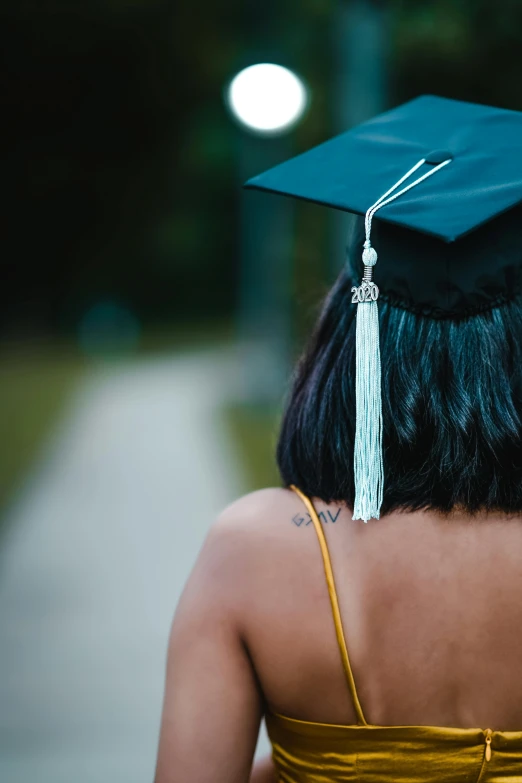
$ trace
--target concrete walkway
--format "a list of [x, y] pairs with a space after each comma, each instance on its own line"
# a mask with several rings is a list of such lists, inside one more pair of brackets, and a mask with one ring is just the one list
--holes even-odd
[[[4, 783], [146, 783], [153, 778], [163, 687], [165, 652], [173, 609], [210, 523], [223, 507], [242, 492], [240, 466], [218, 410], [230, 391], [231, 357], [226, 353], [215, 352], [170, 359], [154, 359], [97, 374], [82, 387], [52, 444], [9, 513], [8, 530], [0, 555], [0, 780]], [[268, 750], [264, 737], [259, 752]]]

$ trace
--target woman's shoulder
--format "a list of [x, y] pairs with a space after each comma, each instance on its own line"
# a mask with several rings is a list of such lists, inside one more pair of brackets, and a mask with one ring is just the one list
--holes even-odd
[[[230, 535], [239, 536], [244, 540], [258, 543], [261, 538], [269, 544], [275, 540], [281, 542], [286, 539], [294, 549], [296, 545], [296, 531], [308, 529], [312, 536], [297, 535], [300, 540], [314, 539], [312, 519], [302, 497], [290, 489], [272, 487], [253, 492], [238, 499], [225, 508], [215, 521], [212, 530], [213, 536], [226, 537]], [[340, 528], [346, 520], [351, 519], [352, 513], [342, 502], [327, 503], [315, 497], [313, 504], [319, 520], [326, 532], [326, 528]]]
[[271, 487], [252, 492], [239, 498], [226, 507], [218, 516], [210, 528], [206, 544], [207, 548], [219, 553], [228, 567], [235, 571], [237, 565], [244, 579], [246, 563], [255, 573], [257, 565], [264, 566], [268, 560], [285, 557], [290, 561], [302, 550], [298, 540], [310, 540], [311, 536], [304, 534], [296, 528], [305, 527], [309, 519], [302, 501], [291, 489]]
[[243, 529], [251, 531], [258, 529], [259, 525], [268, 525], [272, 520], [277, 522], [284, 517], [287, 512], [292, 510], [302, 503], [293, 491], [287, 488], [269, 487], [252, 492], [237, 499], [227, 506], [219, 515], [215, 523], [215, 528], [225, 530], [230, 527]]
[[278, 545], [283, 545], [284, 540], [292, 536], [292, 528], [296, 525], [291, 521], [304, 511], [302, 502], [293, 491], [285, 488], [269, 487], [252, 492], [235, 500], [222, 510], [210, 528], [208, 539], [209, 543], [224, 546], [228, 543], [236, 554], [240, 552], [243, 556], [250, 550], [254, 553], [259, 553]]
[[292, 517], [299, 513], [300, 499], [290, 490], [279, 488], [266, 488], [241, 497], [230, 504], [219, 514], [209, 530], [194, 570], [192, 579], [197, 579], [199, 592], [206, 595], [218, 611], [240, 618], [242, 626], [244, 618], [251, 618], [254, 604], [259, 608], [261, 594], [264, 602], [275, 598], [273, 592], [283, 588], [288, 575], [295, 571], [297, 551], [302, 549], [293, 530]]

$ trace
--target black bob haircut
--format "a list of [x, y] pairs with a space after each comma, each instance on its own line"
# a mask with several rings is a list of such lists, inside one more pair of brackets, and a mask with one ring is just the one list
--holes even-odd
[[[484, 509], [515, 514], [522, 511], [522, 301], [520, 297], [479, 314], [456, 321], [424, 317], [380, 300], [379, 309], [382, 373], [384, 494], [381, 516], [396, 510], [435, 510], [445, 514], [458, 509], [472, 514]], [[353, 458], [355, 426], [355, 306], [350, 305], [353, 281], [348, 270], [344, 268], [327, 297], [320, 318], [308, 346], [297, 367], [285, 411], [277, 449], [278, 466], [284, 485], [296, 484], [305, 494], [327, 502], [340, 501], [353, 508], [354, 496]]]

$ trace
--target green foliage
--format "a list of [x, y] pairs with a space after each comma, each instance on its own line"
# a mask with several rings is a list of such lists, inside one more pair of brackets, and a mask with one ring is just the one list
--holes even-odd
[[244, 491], [248, 492], [271, 486], [281, 486], [281, 481], [275, 459], [275, 452], [280, 415], [274, 410], [243, 405], [237, 405], [224, 410], [225, 419], [233, 440], [236, 444], [243, 469], [243, 477], [245, 482]]
[[522, 62], [519, 55], [522, 38], [522, 4], [516, 0], [500, 0], [493, 4], [485, 0], [430, 0], [420, 3], [409, 0], [400, 0], [394, 4], [396, 9], [395, 34], [395, 93], [398, 100], [423, 92], [433, 92], [451, 97], [522, 110]]
[[3, 447], [0, 451], [0, 510], [10, 500], [55, 425], [84, 371], [84, 365], [81, 359], [69, 350], [52, 348], [27, 351], [12, 351], [2, 355], [0, 365], [0, 436]]
[[[144, 323], [232, 312], [238, 267], [239, 185], [237, 170], [237, 131], [223, 104], [223, 88], [238, 68], [260, 59], [281, 61], [300, 72], [312, 90], [311, 110], [293, 135], [296, 153], [323, 140], [333, 132], [334, 33], [340, 0], [265, 0], [261, 3], [230, 0], [221, 3], [157, 0], [82, 0], [73, 4], [64, 0], [22, 1], [3, 4], [1, 15], [6, 81], [4, 93], [4, 148], [8, 153], [2, 180], [8, 199], [4, 257], [10, 277], [0, 295], [0, 334], [26, 328], [33, 331], [71, 331], [93, 301], [112, 297], [132, 309]], [[425, 92], [522, 109], [522, 4], [517, 0], [389, 0], [389, 105]], [[324, 210], [297, 208], [296, 297], [327, 279], [330, 224]]]

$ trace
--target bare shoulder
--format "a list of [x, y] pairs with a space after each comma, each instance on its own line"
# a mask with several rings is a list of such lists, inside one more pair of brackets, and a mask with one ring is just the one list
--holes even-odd
[[[278, 600], [279, 591], [303, 581], [303, 563], [311, 579], [314, 568], [320, 581], [322, 572], [322, 562], [319, 554], [317, 538], [312, 520], [302, 499], [292, 490], [279, 488], [266, 488], [239, 498], [222, 511], [210, 529], [202, 553], [202, 563], [216, 590], [226, 590], [229, 597], [233, 594], [235, 605], [248, 596], [251, 604], [253, 595], [258, 606], [260, 594]], [[314, 504], [326, 536], [336, 543], [343, 538], [342, 533], [343, 524], [351, 516], [346, 509], [315, 499]]]
[[[276, 532], [280, 535], [289, 534], [291, 539], [296, 528], [313, 528], [310, 515], [302, 499], [293, 490], [278, 488], [268, 488], [251, 493], [240, 498], [227, 507], [218, 518], [215, 524], [215, 530], [225, 532], [229, 530], [241, 531], [252, 536]], [[336, 521], [351, 518], [351, 512], [341, 503], [327, 503], [315, 498], [313, 503], [319, 519], [325, 526], [335, 527]]]
[[[214, 612], [216, 616], [231, 616], [240, 614], [248, 596], [258, 595], [265, 581], [273, 579], [276, 567], [284, 557], [291, 559], [292, 518], [299, 512], [300, 501], [293, 491], [280, 488], [268, 488], [245, 495], [232, 503], [221, 512], [210, 528], [186, 586], [185, 594], [191, 596], [190, 606], [201, 605], [206, 614]], [[285, 568], [279, 568], [281, 573], [285, 573]]]
[[223, 510], [216, 521], [215, 530], [225, 532], [231, 529], [237, 532], [242, 531], [254, 535], [259, 529], [266, 531], [273, 527], [279, 529], [282, 522], [291, 520], [293, 515], [301, 506], [301, 502], [292, 490], [280, 488], [266, 488], [243, 496], [235, 501]]
[[220, 513], [211, 527], [207, 540], [207, 545], [215, 547], [232, 547], [234, 552], [244, 556], [250, 551], [259, 554], [276, 546], [282, 546], [285, 539], [292, 541], [295, 528], [294, 518], [298, 521], [299, 515], [303, 513], [304, 508], [300, 499], [291, 490], [280, 488], [266, 488], [243, 496], [233, 502]]
[[[231, 537], [241, 539], [247, 546], [249, 542], [257, 547], [264, 544], [268, 547], [273, 546], [274, 542], [281, 546], [285, 540], [292, 549], [296, 548], [296, 540], [307, 541], [311, 538], [315, 539], [311, 517], [302, 499], [292, 490], [280, 488], [266, 488], [246, 495], [233, 502], [218, 517], [211, 530], [211, 538], [215, 540]], [[314, 505], [319, 519], [325, 528], [340, 528], [334, 523], [343, 521], [351, 515], [345, 507], [336, 503], [330, 505], [315, 498]], [[307, 531], [311, 535], [302, 535], [299, 531]]]
[[302, 521], [305, 510], [301, 500], [291, 490], [279, 488], [267, 488], [243, 496], [224, 509], [211, 527], [204, 546], [202, 554], [207, 565], [212, 564], [212, 570], [222, 583], [240, 583], [244, 588], [251, 582], [266, 577], [283, 558], [288, 566], [301, 547], [299, 540], [311, 538], [297, 528]]

